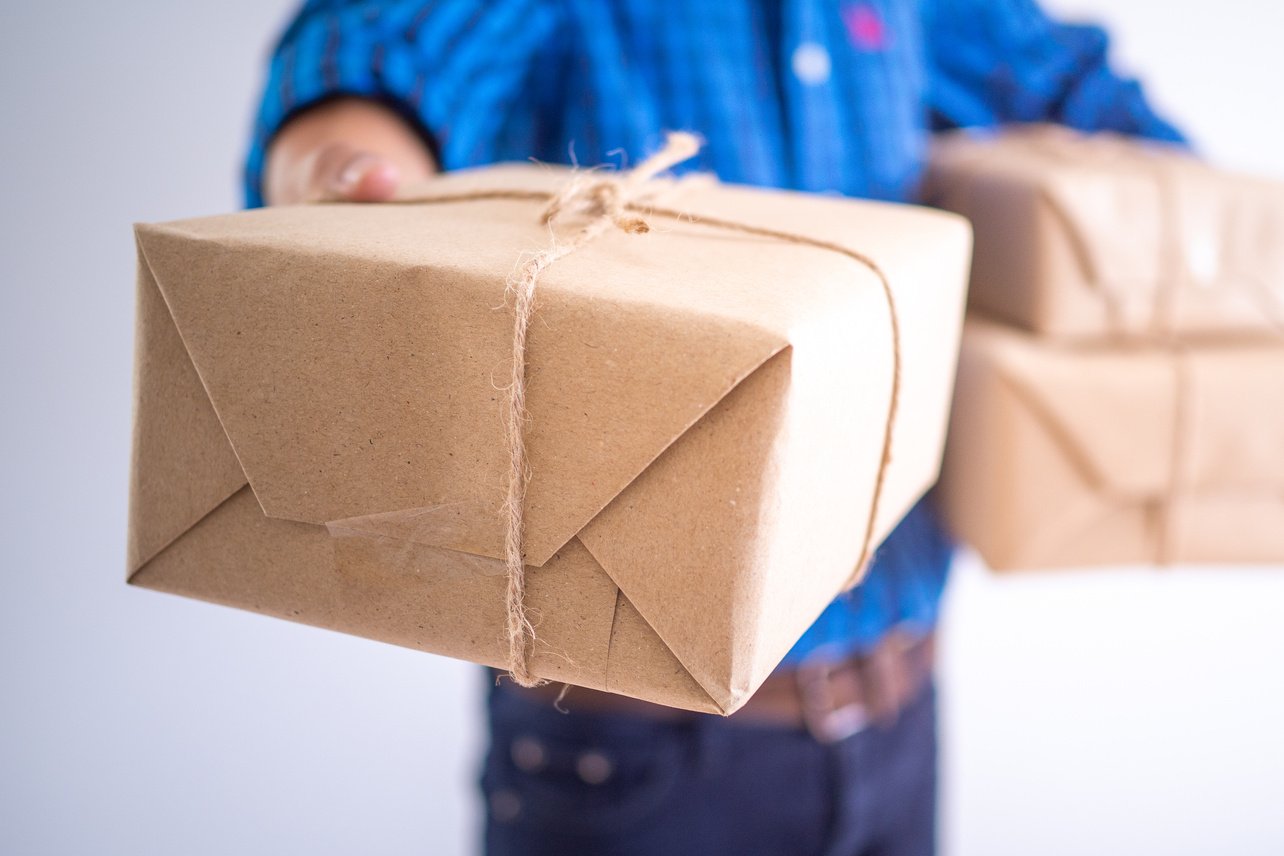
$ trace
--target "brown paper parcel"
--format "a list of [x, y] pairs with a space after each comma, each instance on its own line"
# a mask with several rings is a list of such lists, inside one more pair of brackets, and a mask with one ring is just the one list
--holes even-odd
[[[504, 668], [503, 504], [508, 454], [501, 411], [514, 329], [504, 283], [520, 260], [550, 241], [535, 201], [493, 200], [428, 204], [299, 206], [140, 227], [135, 432], [128, 565], [131, 583]], [[742, 704], [851, 575], [861, 547], [887, 413], [893, 361], [887, 302], [873, 273], [836, 252], [723, 231], [686, 220], [654, 220], [647, 236], [609, 232], [544, 272], [528, 343], [526, 443], [531, 474], [525, 505], [526, 602], [538, 635], [529, 665], [537, 676], [695, 710], [729, 713]], [[876, 534], [880, 540], [938, 475], [961, 320], [970, 236], [962, 218], [926, 209], [715, 185], [681, 188], [674, 202], [686, 211], [843, 242], [877, 259], [894, 288], [902, 330], [902, 393]], [[420, 189], [438, 195], [488, 187], [555, 190], [567, 173], [533, 166], [507, 166], [441, 177]]]
[[1278, 563], [1284, 556], [1284, 344], [1262, 341], [1180, 348], [1057, 345], [989, 321], [970, 317], [965, 327], [954, 410], [940, 488], [947, 519], [958, 536], [976, 547], [991, 568], [1010, 569], [1149, 563]]
[[1112, 135], [1081, 135], [1063, 128], [1036, 127], [983, 138], [960, 132], [942, 136], [934, 146], [925, 192], [932, 202], [970, 218], [976, 231], [970, 306], [1026, 329], [1057, 337], [1146, 336], [1157, 333], [1284, 332], [1284, 183], [1222, 172], [1171, 146], [1135, 141]]

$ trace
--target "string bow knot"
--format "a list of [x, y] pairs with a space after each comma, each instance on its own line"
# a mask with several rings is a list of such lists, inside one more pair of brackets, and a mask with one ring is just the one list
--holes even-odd
[[628, 234], [643, 234], [651, 230], [645, 219], [630, 213], [630, 209], [656, 190], [655, 180], [661, 173], [693, 157], [700, 149], [700, 141], [695, 135], [685, 132], [672, 132], [667, 135], [664, 147], [621, 176], [594, 171], [575, 174], [548, 203], [541, 215], [541, 222], [551, 224], [560, 216], [578, 214], [591, 218], [590, 227], [603, 228], [611, 224]]

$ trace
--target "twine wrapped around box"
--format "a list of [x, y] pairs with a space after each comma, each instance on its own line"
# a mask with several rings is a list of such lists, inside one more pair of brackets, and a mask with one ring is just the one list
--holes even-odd
[[504, 189], [437, 195], [420, 195], [396, 201], [401, 204], [442, 204], [494, 199], [527, 199], [546, 202], [539, 219], [551, 227], [560, 217], [581, 215], [588, 220], [563, 241], [554, 232], [551, 244], [521, 264], [506, 286], [514, 301], [512, 364], [505, 409], [509, 455], [508, 490], [502, 511], [505, 523], [504, 553], [507, 581], [505, 605], [510, 678], [523, 687], [546, 683], [529, 672], [529, 656], [536, 634], [525, 605], [526, 580], [523, 544], [525, 490], [529, 475], [525, 449], [526, 345], [539, 278], [552, 264], [586, 246], [612, 227], [629, 234], [643, 234], [651, 230], [643, 215], [683, 219], [726, 230], [799, 244], [842, 254], [868, 268], [879, 280], [887, 302], [892, 336], [892, 388], [883, 436], [883, 442], [859, 560], [848, 583], [853, 584], [861, 577], [870, 559], [876, 522], [891, 449], [900, 394], [901, 372], [900, 333], [894, 297], [886, 275], [872, 258], [841, 245], [800, 234], [769, 229], [729, 220], [694, 216], [682, 211], [645, 204], [647, 199], [658, 188], [651, 183], [660, 174], [697, 154], [700, 144], [695, 134], [670, 132], [664, 147], [622, 175], [593, 171], [575, 173], [560, 191], [552, 195]]
[[970, 232], [960, 216], [909, 206], [707, 182], [646, 178], [663, 160], [626, 175], [515, 163], [451, 172], [402, 190], [405, 204], [332, 203], [268, 208], [139, 227], [139, 318], [128, 569], [131, 583], [515, 672], [520, 681], [550, 680], [723, 715], [740, 708], [835, 596], [860, 575], [874, 547], [937, 479], [961, 323]]

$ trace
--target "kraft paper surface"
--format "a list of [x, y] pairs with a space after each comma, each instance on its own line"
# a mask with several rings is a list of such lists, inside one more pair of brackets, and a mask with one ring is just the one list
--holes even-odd
[[970, 305], [984, 314], [1048, 336], [1084, 338], [1138, 338], [1159, 335], [1284, 334], [1284, 183], [1221, 171], [1174, 147], [1105, 134], [1081, 135], [1067, 129], [1038, 126], [982, 136], [961, 131], [943, 136], [934, 145], [924, 194], [932, 203], [967, 216], [976, 230]]
[[939, 493], [948, 521], [958, 536], [975, 546], [989, 565], [997, 569], [1181, 563], [1276, 563], [1284, 561], [1284, 362], [1284, 342], [1248, 341], [1178, 347], [1056, 344], [976, 316], [966, 323], [951, 428]]
[[[128, 569], [136, 584], [503, 668], [502, 504], [508, 456], [500, 408], [513, 340], [504, 284], [518, 263], [551, 240], [536, 201], [493, 200], [443, 204], [321, 205], [274, 208], [136, 228], [140, 253], [135, 426]], [[686, 220], [655, 220], [650, 235], [608, 234], [551, 267], [541, 279], [528, 347], [527, 606], [537, 625], [532, 670], [542, 677], [696, 710], [729, 713], [741, 705], [844, 584], [859, 556], [888, 406], [892, 364], [888, 307], [874, 274], [837, 253], [717, 230]], [[902, 331], [902, 399], [876, 533], [880, 540], [937, 477], [954, 372], [971, 236], [961, 217], [925, 209], [714, 185], [680, 189], [666, 206], [845, 243], [878, 260], [893, 285]], [[556, 189], [567, 173], [533, 166], [507, 166], [434, 178], [415, 193], [455, 193], [477, 187]]]

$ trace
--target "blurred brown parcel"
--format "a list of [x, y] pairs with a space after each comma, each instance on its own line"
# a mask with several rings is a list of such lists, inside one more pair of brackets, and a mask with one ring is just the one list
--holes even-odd
[[952, 530], [975, 547], [992, 568], [1005, 569], [1147, 563], [1271, 563], [1284, 561], [1284, 342], [1266, 340], [1170, 346], [1056, 343], [974, 316], [965, 326], [954, 409], [939, 495]]
[[1065, 128], [1038, 126], [1012, 129], [996, 136], [958, 132], [941, 136], [934, 146], [925, 192], [932, 203], [970, 218], [976, 233], [969, 305], [987, 315], [1050, 337], [1122, 339], [1166, 335], [1278, 334], [1284, 332], [1284, 183], [1218, 170], [1175, 147], [1107, 134], [1082, 135]]

